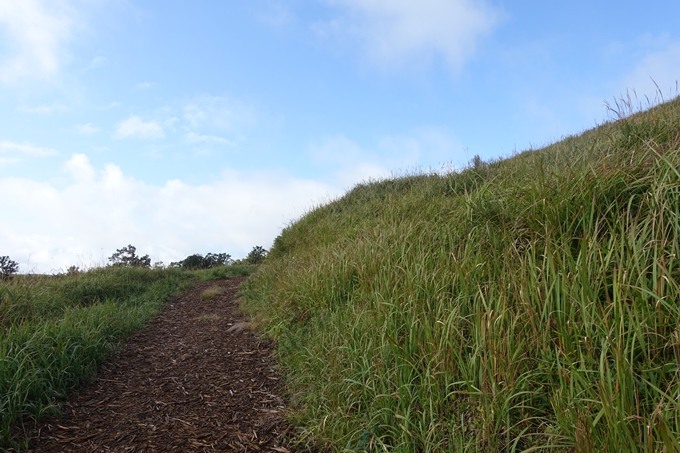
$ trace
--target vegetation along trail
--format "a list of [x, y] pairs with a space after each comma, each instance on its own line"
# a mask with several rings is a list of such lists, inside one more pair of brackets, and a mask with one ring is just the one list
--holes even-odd
[[239, 315], [235, 296], [244, 276], [219, 281], [203, 282], [172, 300], [158, 317], [151, 321], [148, 327], [131, 338], [119, 354], [102, 366], [97, 377], [62, 406], [62, 417], [46, 420], [30, 443], [29, 452], [114, 452], [203, 451], [289, 451], [281, 445], [289, 426], [283, 415], [283, 401], [278, 393], [280, 386], [271, 343], [260, 338], [250, 330], [246, 319]]

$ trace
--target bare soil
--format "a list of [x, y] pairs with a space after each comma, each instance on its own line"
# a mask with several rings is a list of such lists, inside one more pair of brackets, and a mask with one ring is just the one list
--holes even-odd
[[[128, 341], [120, 353], [102, 366], [96, 378], [73, 395], [62, 407], [63, 416], [48, 420], [40, 426], [36, 436], [29, 441], [30, 452], [184, 452], [236, 451], [243, 452], [276, 451], [283, 453], [290, 451], [285, 439], [290, 427], [284, 417], [281, 378], [273, 355], [273, 344], [261, 338], [251, 330], [247, 320], [239, 313], [235, 296], [243, 277], [216, 281], [204, 282], [170, 301], [160, 315]], [[220, 287], [210, 292], [218, 294], [211, 298], [201, 298], [202, 292], [213, 287]]]

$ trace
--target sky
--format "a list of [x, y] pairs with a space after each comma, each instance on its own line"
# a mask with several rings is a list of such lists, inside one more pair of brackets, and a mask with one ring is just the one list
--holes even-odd
[[569, 2], [473, 0], [68, 0], [0, 0], [0, 254], [19, 262], [20, 272], [57, 273], [73, 265], [83, 268], [105, 265], [110, 254], [129, 244], [165, 264], [196, 254], [226, 252], [239, 259], [257, 244], [268, 249], [282, 229], [313, 208], [338, 197], [358, 183], [418, 171], [450, 171], [463, 168], [476, 154], [486, 160], [511, 156], [515, 152], [534, 149], [591, 128], [611, 118], [604, 105], [631, 91], [644, 104], [676, 96], [680, 71], [680, 1], [573, 0]]

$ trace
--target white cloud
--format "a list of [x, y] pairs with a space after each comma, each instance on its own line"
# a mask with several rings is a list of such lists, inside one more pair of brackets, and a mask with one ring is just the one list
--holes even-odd
[[75, 22], [74, 11], [65, 0], [0, 0], [0, 25], [4, 30], [9, 54], [0, 55], [0, 82], [7, 84], [27, 78], [34, 78], [49, 79], [58, 73], [64, 56], [63, 46], [71, 38], [71, 30]]
[[[621, 84], [627, 89], [635, 90], [639, 99], [643, 102], [643, 108], [646, 102], [645, 95], [652, 101], [660, 101], [661, 94], [665, 100], [677, 96], [678, 81], [680, 81], [680, 41], [666, 44], [663, 48], [650, 52], [637, 63], [631, 72], [623, 76]], [[660, 95], [658, 89], [662, 90]]]
[[15, 157], [8, 158], [4, 157], [0, 157], [0, 168], [4, 166], [6, 166], [20, 162], [20, 159]]
[[164, 126], [168, 128], [174, 128], [174, 127], [177, 122], [179, 122], [179, 118], [175, 117], [171, 117], [163, 121]]
[[66, 170], [76, 182], [86, 183], [94, 181], [95, 176], [95, 171], [86, 155], [82, 154], [73, 154], [72, 158], [64, 164]]
[[183, 117], [191, 129], [200, 128], [211, 128], [226, 131], [237, 129], [242, 130], [256, 123], [257, 119], [255, 109], [252, 105], [238, 100], [230, 99], [223, 97], [205, 95], [199, 96], [186, 103], [183, 108], [184, 112]]
[[83, 69], [86, 71], [90, 70], [101, 66], [107, 62], [106, 58], [102, 56], [96, 56], [96, 57], [92, 59], [92, 60], [88, 66]]
[[20, 153], [26, 155], [41, 157], [44, 157], [57, 154], [57, 153], [54, 149], [34, 146], [27, 143], [19, 143], [7, 141], [2, 141], [0, 144], [0, 153]]
[[114, 101], [107, 105], [107, 106], [97, 108], [100, 110], [108, 110], [116, 107], [121, 105], [121, 103], [120, 102], [116, 102]]
[[0, 178], [0, 192], [15, 194], [0, 199], [0, 212], [12, 212], [13, 216], [0, 216], [0, 244], [6, 244], [4, 252], [20, 263], [22, 272], [33, 268], [41, 272], [64, 269], [70, 265], [88, 265], [101, 263], [117, 249], [128, 244], [134, 244], [141, 253], [165, 262], [176, 261], [193, 253], [226, 252], [241, 258], [255, 245], [271, 246], [273, 240], [290, 220], [302, 215], [312, 205], [339, 193], [335, 188], [324, 184], [273, 173], [244, 174], [229, 170], [224, 172], [220, 180], [200, 185], [190, 185], [179, 180], [168, 181], [163, 185], [151, 185], [125, 175], [117, 165], [108, 164], [101, 170], [95, 169], [84, 154], [75, 154], [63, 165], [73, 180], [63, 188], [22, 178]]
[[91, 135], [96, 133], [100, 130], [98, 127], [94, 126], [90, 123], [86, 124], [78, 125], [77, 124], [76, 129], [80, 134], [85, 135]]
[[416, 161], [411, 164], [435, 168], [449, 167], [464, 163], [460, 161], [465, 158], [464, 146], [448, 133], [434, 126], [418, 127], [409, 135], [385, 137], [379, 143], [383, 153], [390, 155], [397, 155], [401, 153]]
[[412, 0], [325, 0], [325, 3], [335, 7], [341, 11], [341, 15], [328, 22], [316, 24], [314, 28], [322, 35], [356, 39], [362, 42], [371, 60], [382, 66], [401, 66], [415, 59], [429, 58], [434, 55], [443, 56], [453, 70], [458, 70], [475, 51], [478, 40], [485, 35], [491, 33], [504, 17], [503, 11], [499, 8], [491, 6], [485, 1], [461, 0], [421, 0], [416, 2]]
[[62, 112], [68, 110], [66, 106], [59, 104], [53, 105], [46, 105], [40, 106], [33, 108], [20, 108], [21, 111], [29, 113], [48, 114], [55, 112]]
[[135, 89], [139, 90], [143, 90], [150, 89], [152, 86], [153, 85], [149, 82], [139, 82], [135, 87]]
[[133, 115], [119, 124], [114, 136], [120, 139], [132, 137], [149, 139], [158, 138], [164, 138], [165, 136], [162, 126], [156, 122], [151, 121], [145, 122], [138, 116]]
[[311, 145], [309, 153], [313, 162], [320, 166], [331, 170], [333, 183], [347, 189], [358, 183], [371, 179], [378, 179], [390, 176], [391, 172], [389, 166], [385, 165], [383, 160], [375, 151], [363, 148], [358, 144], [343, 135], [325, 138], [321, 143]]
[[276, 1], [265, 1], [258, 5], [256, 17], [261, 22], [273, 28], [282, 28], [292, 24], [295, 20], [295, 16], [289, 5]]
[[330, 169], [333, 175], [331, 179], [335, 185], [347, 188], [368, 179], [379, 179], [415, 169], [432, 170], [450, 169], [461, 165], [465, 159], [463, 147], [447, 134], [433, 127], [424, 127], [415, 130], [409, 135], [384, 136], [368, 147], [364, 147], [342, 135], [327, 138], [310, 146], [309, 153], [313, 163], [322, 168]]
[[232, 145], [232, 142], [224, 138], [217, 136], [207, 135], [203, 135], [192, 132], [189, 132], [186, 137], [187, 141], [190, 143], [215, 144], [216, 145]]

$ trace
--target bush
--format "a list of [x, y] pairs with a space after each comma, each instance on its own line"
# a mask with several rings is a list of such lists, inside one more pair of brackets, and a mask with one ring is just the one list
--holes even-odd
[[18, 263], [10, 259], [9, 256], [0, 256], [0, 278], [5, 279], [9, 278], [13, 274], [18, 273]]

